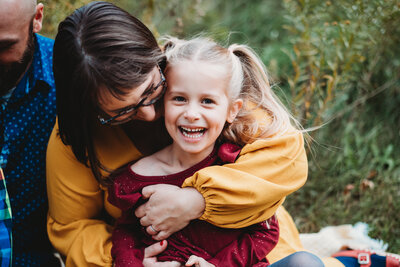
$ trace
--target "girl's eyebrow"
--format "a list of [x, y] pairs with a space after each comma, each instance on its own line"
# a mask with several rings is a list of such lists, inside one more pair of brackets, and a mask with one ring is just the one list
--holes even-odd
[[218, 97], [216, 98], [220, 97], [218, 94], [212, 93], [204, 93], [200, 95], [203, 97], [215, 97], [213, 98]]

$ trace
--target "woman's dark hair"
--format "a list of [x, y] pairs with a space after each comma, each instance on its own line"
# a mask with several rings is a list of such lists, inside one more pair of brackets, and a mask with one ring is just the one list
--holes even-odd
[[91, 169], [96, 179], [101, 183], [105, 182], [100, 170], [110, 171], [105, 168], [98, 159], [94, 145], [94, 140], [95, 127], [98, 127], [97, 114], [100, 90], [106, 90], [113, 96], [119, 98], [128, 93], [127, 89], [138, 86], [145, 81], [148, 75], [155, 66], [165, 60], [156, 40], [150, 30], [140, 21], [125, 11], [109, 2], [93, 2], [78, 9], [60, 23], [54, 45], [53, 66], [56, 88], [58, 121], [60, 138], [65, 145], [70, 145], [77, 160]]

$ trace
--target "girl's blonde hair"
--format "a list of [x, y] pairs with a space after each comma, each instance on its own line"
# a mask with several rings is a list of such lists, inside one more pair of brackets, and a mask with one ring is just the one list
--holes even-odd
[[[228, 93], [231, 103], [240, 97], [243, 101], [243, 107], [239, 112], [235, 120], [224, 129], [221, 136], [227, 141], [233, 142], [240, 145], [248, 144], [260, 138], [266, 138], [282, 134], [292, 128], [291, 121], [292, 117], [276, 96], [272, 90], [265, 65], [251, 48], [245, 45], [233, 44], [226, 48], [218, 44], [209, 38], [199, 37], [189, 40], [183, 40], [171, 37], [162, 38], [165, 42], [164, 48], [167, 61], [167, 72], [170, 65], [171, 66], [185, 60], [204, 62], [222, 67], [225, 71], [229, 84]], [[256, 110], [264, 111], [261, 116], [257, 116]]]

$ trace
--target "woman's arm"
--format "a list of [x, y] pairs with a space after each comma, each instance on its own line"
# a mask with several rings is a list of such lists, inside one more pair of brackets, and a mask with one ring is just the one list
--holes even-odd
[[[47, 176], [47, 187], [49, 203], [49, 211], [47, 225], [49, 238], [55, 248], [66, 258], [67, 266], [112, 266], [111, 253], [111, 237], [112, 227], [103, 221], [107, 211], [113, 218], [120, 216], [120, 210], [105, 201], [107, 194], [93, 176], [91, 170], [77, 161], [69, 146], [65, 146], [58, 135], [58, 127], [57, 122], [50, 137], [47, 152], [46, 166]], [[115, 169], [141, 156], [127, 137], [120, 128], [112, 127], [104, 127], [97, 131], [95, 140], [99, 140], [97, 148], [100, 160], [107, 163], [107, 168]]]
[[265, 256], [274, 248], [278, 241], [279, 237], [279, 228], [277, 219], [273, 216], [267, 223], [263, 222], [255, 224], [243, 229], [242, 235], [227, 246], [219, 251], [213, 258], [207, 261], [217, 266], [255, 266], [253, 265], [262, 266], [269, 266]]
[[308, 167], [302, 132], [294, 131], [285, 135], [263, 140], [258, 140], [251, 144], [245, 146], [242, 150], [239, 157], [235, 163], [221, 166], [212, 166], [201, 170], [184, 182], [183, 187], [194, 187], [202, 194], [205, 200], [205, 211], [200, 218], [220, 227], [231, 228], [239, 228], [248, 226], [270, 218], [284, 200], [286, 196], [300, 188], [306, 182]]
[[58, 129], [57, 124], [52, 133], [48, 144], [46, 165], [47, 171], [47, 187], [49, 203], [49, 211], [47, 225], [49, 238], [53, 245], [60, 253], [66, 257], [66, 262], [67, 266], [112, 266], [112, 259], [110, 254], [111, 248], [111, 227], [101, 220], [101, 216], [104, 206], [103, 192], [94, 178], [89, 169], [77, 161], [71, 150], [62, 143], [57, 133]]
[[[163, 230], [154, 238], [160, 241], [179, 229], [175, 226], [182, 225], [182, 220], [190, 221], [194, 214], [202, 214], [200, 218], [220, 227], [231, 228], [242, 228], [265, 220], [271, 217], [284, 200], [286, 196], [300, 188], [306, 182], [308, 167], [302, 132], [294, 130], [292, 132], [273, 138], [256, 141], [244, 147], [235, 163], [204, 168], [185, 180], [182, 191], [175, 190], [173, 199], [168, 191], [161, 188], [149, 188], [149, 201], [136, 210], [136, 215], [141, 218], [141, 223], [146, 226], [151, 225], [157, 229]], [[197, 190], [187, 190], [193, 187]], [[187, 208], [192, 209], [189, 214]], [[145, 195], [146, 187], [142, 193]]]

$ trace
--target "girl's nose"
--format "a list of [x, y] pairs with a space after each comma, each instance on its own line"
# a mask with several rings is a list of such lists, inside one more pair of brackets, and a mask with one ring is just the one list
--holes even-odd
[[190, 122], [193, 122], [199, 119], [200, 117], [200, 116], [199, 112], [197, 108], [191, 105], [189, 106], [188, 106], [184, 114], [184, 118]]

